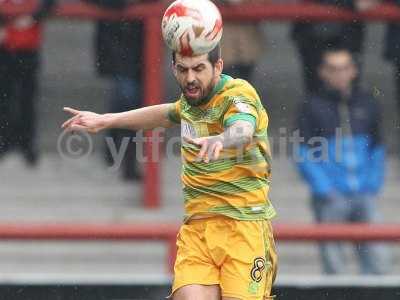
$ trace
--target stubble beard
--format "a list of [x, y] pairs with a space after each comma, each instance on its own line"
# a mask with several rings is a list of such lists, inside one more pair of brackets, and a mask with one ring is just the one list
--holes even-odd
[[184, 87], [180, 86], [181, 90], [187, 101], [191, 106], [198, 106], [204, 104], [204, 102], [209, 96], [213, 90], [214, 88], [213, 80], [212, 79], [208, 85], [207, 85], [205, 89], [199, 86], [200, 92], [200, 97], [195, 99], [187, 96], [185, 93], [185, 91], [186, 87]]

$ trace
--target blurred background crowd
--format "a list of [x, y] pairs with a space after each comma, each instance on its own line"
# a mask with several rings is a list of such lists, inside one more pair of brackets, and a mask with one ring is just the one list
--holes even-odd
[[[305, 21], [279, 23], [225, 21], [222, 45], [225, 73], [254, 83], [260, 93], [270, 117], [270, 132], [277, 158], [272, 199], [283, 220], [326, 222], [380, 222], [384, 220], [394, 221], [398, 176], [397, 158], [398, 154], [400, 98], [400, 23], [368, 24], [360, 21], [344, 22], [317, 22]], [[97, 136], [95, 154], [106, 162], [83, 163], [88, 169], [79, 168], [79, 174], [61, 169], [59, 163], [50, 163], [50, 157], [57, 157], [56, 142], [63, 116], [61, 110], [64, 105], [102, 112], [119, 112], [143, 106], [143, 59], [144, 27], [142, 21], [109, 20], [85, 21], [50, 19], [51, 13], [59, 3], [55, 0], [41, 0], [37, 10], [31, 14], [10, 19], [0, 14], [0, 160], [0, 181], [9, 176], [19, 182], [6, 192], [6, 183], [0, 187], [0, 202], [13, 201], [24, 193], [26, 199], [64, 197], [63, 206], [69, 201], [61, 187], [50, 196], [45, 194], [51, 185], [64, 185], [69, 180], [51, 181], [46, 175], [47, 184], [38, 181], [34, 184], [45, 191], [32, 196], [31, 178], [21, 174], [25, 172], [66, 173], [64, 179], [73, 176], [93, 179], [93, 172], [105, 172], [107, 166], [113, 163], [109, 147]], [[130, 205], [139, 206], [140, 194], [126, 187], [141, 182], [143, 175], [142, 165], [136, 161], [136, 146], [129, 142], [119, 173], [124, 181], [123, 192], [115, 193], [122, 185], [113, 179], [110, 189], [114, 187], [115, 191], [104, 194], [110, 198], [128, 198], [120, 210], [129, 210]], [[354, 245], [361, 274], [385, 274], [390, 272], [392, 255], [388, 248], [374, 242]], [[348, 272], [344, 256], [348, 254], [339, 243], [320, 244], [323, 271], [328, 274], [339, 274]], [[400, 1], [368, 0], [314, 0], [318, 4], [331, 5], [359, 12], [373, 10], [383, 2], [391, 2], [400, 6]], [[85, 0], [90, 4], [114, 11], [140, 3], [157, 2], [157, 0]], [[169, 52], [165, 51], [165, 99], [172, 101], [178, 92], [169, 71], [170, 61]], [[311, 1], [263, 0], [215, 0], [218, 5], [229, 5], [279, 2], [287, 3]], [[296, 131], [305, 139], [298, 147], [283, 149], [276, 141], [286, 138]], [[134, 137], [136, 132], [114, 130], [105, 134], [114, 140], [118, 150], [121, 146], [125, 137]], [[94, 192], [78, 188], [73, 196], [84, 199], [100, 197]], [[167, 170], [175, 169], [176, 178], [170, 178], [174, 190], [179, 191], [179, 165], [166, 165]], [[164, 191], [164, 201], [167, 207], [169, 202], [179, 203], [179, 199], [172, 200], [167, 196], [179, 197], [179, 193]], [[112, 215], [110, 220], [129, 220], [136, 212], [126, 216], [122, 212]], [[28, 169], [19, 163], [15, 153], [21, 153]], [[18, 5], [26, 0], [0, 0]], [[99, 179], [100, 185], [109, 185], [108, 177]], [[90, 212], [96, 213], [95, 207], [98, 203], [92, 202]], [[295, 190], [287, 191], [287, 185], [293, 185]], [[315, 136], [325, 139], [310, 142]], [[9, 210], [8, 218], [12, 219], [13, 210]], [[169, 135], [177, 135], [178, 131], [172, 131]], [[179, 212], [172, 213], [179, 219]]]

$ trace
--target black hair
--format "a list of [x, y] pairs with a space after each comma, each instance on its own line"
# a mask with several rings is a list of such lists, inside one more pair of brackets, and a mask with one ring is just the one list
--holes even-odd
[[[216, 47], [208, 53], [208, 59], [212, 65], [212, 66], [216, 66], [215, 65], [221, 57], [221, 47], [219, 43], [218, 43]], [[172, 54], [172, 61], [174, 65], [176, 61], [176, 51], [173, 51]]]
[[339, 44], [330, 44], [330, 45], [325, 47], [321, 52], [319, 58], [319, 66], [322, 66], [325, 62], [325, 57], [329, 54], [333, 53], [344, 52], [348, 53], [351, 58], [352, 62], [355, 62], [354, 59], [353, 53], [347, 48]]

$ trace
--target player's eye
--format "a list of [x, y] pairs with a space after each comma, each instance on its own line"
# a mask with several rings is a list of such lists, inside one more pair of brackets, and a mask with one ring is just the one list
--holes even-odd
[[188, 69], [184, 67], [178, 65], [177, 68], [178, 72], [183, 73], [187, 72]]
[[204, 65], [200, 65], [198, 66], [197, 66], [194, 68], [192, 69], [196, 72], [200, 72], [204, 70], [205, 66]]

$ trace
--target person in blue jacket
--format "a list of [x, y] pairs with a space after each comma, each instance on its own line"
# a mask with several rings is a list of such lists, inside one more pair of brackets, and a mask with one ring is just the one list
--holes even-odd
[[[294, 153], [298, 169], [308, 184], [312, 195], [312, 205], [317, 223], [371, 222], [378, 222], [380, 218], [377, 208], [377, 200], [384, 181], [385, 148], [383, 144], [380, 131], [381, 113], [380, 105], [376, 99], [353, 83], [357, 76], [357, 66], [348, 48], [332, 47], [323, 52], [318, 70], [318, 75], [322, 83], [321, 88], [309, 96], [301, 105], [298, 122], [300, 142]], [[381, 274], [387, 272], [387, 251], [382, 245], [375, 243], [361, 243], [356, 245], [355, 250], [359, 260], [362, 274]], [[321, 254], [324, 272], [328, 274], [336, 274], [348, 272], [342, 243], [335, 242], [321, 243]]]

